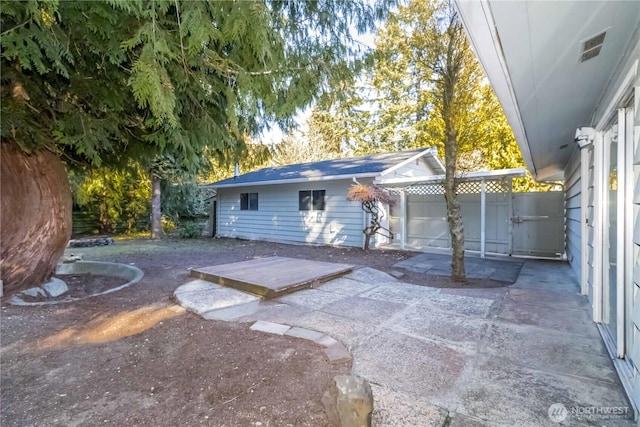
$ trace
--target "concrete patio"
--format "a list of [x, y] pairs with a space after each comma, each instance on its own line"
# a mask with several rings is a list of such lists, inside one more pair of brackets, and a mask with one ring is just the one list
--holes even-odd
[[[579, 292], [578, 284], [568, 266], [564, 263], [526, 260], [515, 284], [503, 288], [481, 289], [437, 289], [403, 283], [384, 273], [367, 268], [358, 269], [346, 276], [331, 281], [316, 289], [304, 290], [275, 299], [221, 312], [223, 319], [246, 322], [267, 321], [322, 332], [342, 342], [353, 354], [353, 373], [369, 380], [374, 392], [374, 426], [523, 426], [582, 425], [633, 426], [632, 411], [595, 325], [590, 319], [588, 302]], [[216, 290], [198, 286], [181, 294], [183, 300], [206, 300], [203, 296]], [[208, 318], [217, 318], [215, 312], [200, 308], [199, 313]]]

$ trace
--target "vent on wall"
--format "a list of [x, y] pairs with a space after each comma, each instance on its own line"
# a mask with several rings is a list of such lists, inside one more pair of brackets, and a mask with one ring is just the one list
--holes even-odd
[[605, 38], [606, 32], [602, 32], [602, 33], [590, 38], [583, 42], [582, 51], [580, 58], [580, 62], [584, 62], [599, 55]]

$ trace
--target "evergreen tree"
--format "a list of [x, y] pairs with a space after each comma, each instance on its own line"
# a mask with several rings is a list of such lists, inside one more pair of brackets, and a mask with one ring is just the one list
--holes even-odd
[[[366, 31], [383, 15], [387, 4], [374, 5], [337, 0], [311, 1], [248, 1], [122, 0], [62, 2], [54, 0], [2, 1], [0, 20], [2, 29], [1, 142], [19, 147], [25, 155], [44, 149], [55, 153], [68, 164], [115, 165], [137, 157], [151, 166], [149, 159], [171, 155], [180, 167], [189, 171], [198, 171], [205, 150], [223, 151], [241, 146], [244, 133], [255, 134], [268, 120], [287, 125], [298, 108], [312, 101], [328, 85], [343, 78], [361, 65], [359, 47], [351, 43], [351, 30]], [[38, 264], [36, 258], [60, 252], [60, 245], [53, 247], [43, 244], [41, 254], [21, 251], [18, 247], [2, 246], [3, 266]], [[3, 268], [3, 278], [10, 289], [32, 285], [28, 270], [5, 276]], [[59, 242], [60, 226], [51, 218], [48, 228]], [[6, 198], [2, 202], [3, 212], [17, 202]], [[50, 274], [56, 259], [46, 267]]]
[[476, 104], [477, 92], [483, 76], [479, 65], [474, 56], [459, 18], [451, 3], [434, 4], [434, 9], [427, 11], [427, 19], [419, 21], [410, 38], [410, 44], [420, 63], [425, 65], [426, 74], [425, 79], [432, 87], [430, 93], [433, 104], [429, 111], [432, 117], [430, 130], [444, 147], [445, 178], [443, 183], [452, 251], [452, 278], [457, 281], [466, 281], [466, 275], [464, 265], [464, 228], [460, 204], [457, 198], [457, 168], [458, 156], [464, 143], [471, 141], [473, 130], [473, 120], [474, 116], [471, 112]]
[[150, 183], [148, 176], [139, 163], [132, 161], [124, 167], [107, 167], [89, 168], [85, 171], [72, 171], [69, 176], [73, 194], [74, 204], [91, 213], [98, 214], [98, 233], [112, 233], [119, 229], [130, 233], [137, 230], [137, 223], [142, 218], [148, 218]]
[[[336, 98], [329, 106], [320, 104], [322, 116], [332, 116], [335, 124], [347, 117], [346, 129], [357, 129], [358, 137], [350, 139], [359, 153], [367, 153], [436, 146], [446, 165], [446, 178], [444, 183], [453, 252], [453, 279], [465, 281], [463, 224], [456, 196], [457, 180], [467, 172], [484, 169], [524, 167], [524, 161], [498, 100], [486, 80], [470, 46], [453, 5], [448, 0], [409, 0], [388, 16], [385, 24], [377, 33], [375, 50], [371, 56], [370, 67], [363, 76], [337, 88], [347, 100]], [[515, 181], [515, 190], [526, 190], [535, 186], [531, 177]], [[326, 138], [334, 138], [336, 143], [345, 139], [344, 135], [326, 132]], [[368, 112], [359, 116], [348, 113], [359, 110]]]

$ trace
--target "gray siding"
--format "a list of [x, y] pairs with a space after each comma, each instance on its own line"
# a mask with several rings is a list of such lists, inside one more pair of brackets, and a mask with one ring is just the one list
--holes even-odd
[[576, 149], [565, 171], [565, 179], [564, 186], [565, 200], [566, 252], [568, 260], [579, 282], [582, 283], [582, 249], [581, 225], [582, 217], [582, 212], [581, 205], [582, 201], [581, 186], [582, 185], [581, 176], [580, 149]]
[[[218, 190], [218, 236], [289, 243], [305, 243], [363, 247], [363, 224], [364, 216], [360, 203], [346, 201], [346, 194], [353, 183], [350, 179], [332, 181], [230, 188]], [[299, 192], [303, 190], [326, 190], [325, 211], [299, 211]], [[258, 192], [259, 206], [257, 211], [240, 211], [240, 192]], [[359, 180], [364, 184], [369, 184], [372, 180]]]

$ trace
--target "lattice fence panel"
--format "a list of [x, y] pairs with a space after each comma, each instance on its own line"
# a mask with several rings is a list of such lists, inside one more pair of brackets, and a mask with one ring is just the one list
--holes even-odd
[[486, 182], [486, 192], [489, 193], [508, 193], [510, 190], [509, 180], [502, 180], [500, 181], [490, 181]]
[[[387, 188], [388, 191], [393, 194], [399, 194], [404, 190], [406, 194], [419, 195], [440, 195], [444, 194], [444, 188], [442, 184], [419, 184], [401, 188]], [[463, 181], [458, 183], [458, 194], [481, 194], [481, 181]], [[510, 189], [508, 180], [500, 180], [498, 181], [486, 181], [485, 189], [486, 193], [508, 193]]]
[[457, 192], [459, 194], [477, 194], [481, 192], [481, 183], [476, 181], [466, 181], [458, 183]]
[[418, 185], [407, 187], [405, 190], [407, 194], [420, 195], [437, 195], [444, 194], [444, 187], [440, 184], [431, 184], [427, 185]]

